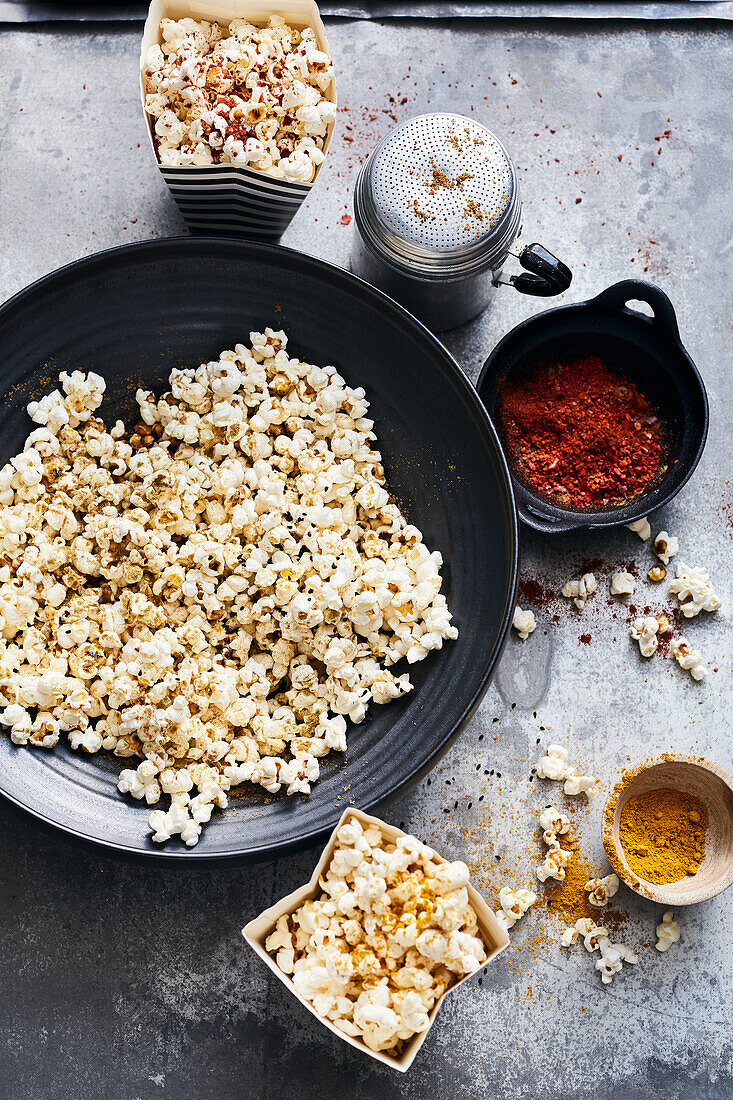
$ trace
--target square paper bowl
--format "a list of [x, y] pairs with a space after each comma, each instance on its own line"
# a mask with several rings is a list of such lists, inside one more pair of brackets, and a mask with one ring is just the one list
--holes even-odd
[[[325, 30], [315, 0], [284, 0], [278, 4], [255, 0], [152, 0], [143, 32], [140, 59], [140, 87], [142, 108], [152, 152], [159, 170], [191, 231], [211, 235], [235, 236], [271, 242], [278, 241], [317, 179], [323, 165], [318, 166], [312, 183], [302, 184], [278, 179], [253, 169], [224, 164], [201, 166], [163, 166], [158, 160], [153, 137], [153, 121], [145, 110], [145, 81], [143, 70], [146, 55], [151, 45], [161, 42], [160, 23], [163, 18], [179, 19], [188, 18], [217, 22], [226, 27], [235, 18], [243, 18], [255, 25], [265, 25], [270, 15], [281, 15], [295, 29], [312, 28], [320, 49], [329, 54]], [[324, 141], [323, 153], [327, 154], [334, 127], [331, 123]], [[335, 79], [324, 97], [336, 103]]]
[[[274, 958], [265, 950], [265, 941], [274, 930], [278, 919], [282, 916], [293, 912], [306, 901], [320, 895], [319, 879], [328, 867], [337, 844], [337, 832], [346, 821], [355, 818], [364, 828], [376, 825], [389, 842], [405, 835], [403, 831], [357, 809], [350, 808], [345, 811], [331, 835], [308, 883], [300, 887], [248, 923], [242, 931], [244, 938], [282, 983], [287, 986], [300, 1003], [339, 1039], [384, 1064], [400, 1072], [405, 1072], [411, 1066], [431, 1027], [445, 997], [454, 993], [462, 983], [476, 975], [468, 975], [459, 981], [440, 997], [429, 1014], [430, 1023], [426, 1030], [405, 1041], [401, 1053], [395, 1056], [385, 1052], [371, 1050], [359, 1039], [348, 1036], [315, 1011], [313, 1005], [299, 995], [291, 979], [280, 970]], [[477, 915], [479, 930], [487, 951], [487, 963], [491, 961], [510, 944], [505, 930], [479, 893], [469, 884], [467, 888], [470, 902]], [[436, 852], [437, 859], [442, 863], [448, 862]]]

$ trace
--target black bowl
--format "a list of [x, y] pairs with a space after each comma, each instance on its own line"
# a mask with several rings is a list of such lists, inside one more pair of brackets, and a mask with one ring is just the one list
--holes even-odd
[[[532, 528], [549, 534], [584, 527], [608, 527], [627, 523], [640, 518], [670, 501], [690, 478], [702, 454], [708, 431], [708, 402], [702, 378], [680, 339], [675, 312], [667, 296], [657, 287], [644, 281], [626, 280], [612, 286], [587, 302], [549, 309], [521, 323], [499, 342], [485, 363], [476, 386], [489, 414], [494, 418], [500, 384], [511, 372], [528, 370], [533, 364], [555, 357], [600, 356], [612, 371], [637, 383], [642, 391], [659, 407], [666, 425], [665, 443], [667, 472], [653, 481], [630, 502], [602, 510], [565, 508], [539, 493], [522, 475], [507, 446], [505, 450], [511, 471], [520, 519]], [[653, 309], [652, 318], [627, 307], [627, 301], [643, 300]]]
[[416, 320], [380, 292], [332, 265], [285, 249], [248, 242], [181, 238], [122, 247], [76, 262], [40, 280], [0, 308], [4, 400], [0, 414], [2, 463], [19, 451], [33, 426], [25, 412], [26, 403], [51, 389], [60, 370], [95, 370], [109, 381], [100, 415], [108, 422], [134, 415], [137, 386], [161, 390], [172, 367], [196, 366], [269, 324], [287, 329], [294, 350], [317, 365], [335, 364], [350, 384], [365, 386], [391, 490], [424, 533], [428, 545], [444, 554], [444, 590], [460, 632], [459, 639], [411, 667], [415, 690], [394, 704], [372, 707], [365, 723], [349, 729], [349, 753], [324, 760], [321, 778], [308, 798], [245, 796], [205, 828], [197, 847], [187, 850], [177, 840], [159, 848], [152, 843], [146, 823], [150, 810], [115, 791], [121, 762], [75, 753], [61, 744], [51, 752], [17, 747], [0, 735], [0, 790], [21, 807], [69, 833], [124, 852], [187, 860], [272, 854], [323, 838], [349, 803], [368, 810], [428, 771], [479, 703], [505, 639], [514, 606], [517, 562], [517, 527], [511, 483], [496, 433], [476, 394], [446, 349]]

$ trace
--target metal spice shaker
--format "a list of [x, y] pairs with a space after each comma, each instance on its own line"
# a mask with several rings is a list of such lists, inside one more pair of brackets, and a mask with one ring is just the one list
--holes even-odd
[[572, 279], [571, 270], [540, 245], [531, 244], [513, 252], [525, 272], [502, 279], [502, 268], [520, 232], [522, 208], [517, 173], [504, 146], [495, 135], [475, 120], [451, 113], [436, 113], [413, 117], [390, 132], [372, 152], [360, 171], [355, 188], [355, 243], [351, 267], [356, 273], [387, 293], [435, 331], [450, 329], [467, 321], [486, 308], [494, 288], [504, 281], [522, 293], [550, 297], [567, 289]]

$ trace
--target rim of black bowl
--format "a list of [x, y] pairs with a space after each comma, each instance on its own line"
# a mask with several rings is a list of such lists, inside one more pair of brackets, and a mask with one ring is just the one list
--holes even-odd
[[[476, 383], [477, 392], [482, 400], [488, 379], [495, 375], [501, 354], [519, 335], [551, 316], [562, 313], [568, 316], [592, 309], [602, 310], [610, 314], [614, 310], [633, 323], [653, 324], [658, 319], [627, 306], [615, 307], [606, 302], [606, 297], [625, 289], [626, 301], [641, 300], [651, 304], [657, 297], [665, 300], [671, 310], [672, 325], [665, 319], [662, 323], [662, 331], [684, 361], [699, 389], [703, 410], [702, 429], [697, 447], [687, 462], [683, 473], [664, 493], [657, 495], [659, 487], [643, 491], [637, 499], [614, 509], [590, 510], [565, 509], [550, 498], [535, 492], [515, 474], [512, 465], [508, 462], [518, 517], [527, 526], [543, 534], [560, 534], [575, 530], [607, 528], [626, 525], [658, 510], [674, 499], [691, 478], [703, 454], [709, 428], [709, 403], [703, 378], [681, 339], [677, 326], [675, 311], [665, 292], [649, 281], [629, 279], [611, 285], [593, 297], [580, 302], [557, 305], [522, 320], [501, 339], [487, 356]], [[485, 403], [493, 422], [496, 400]], [[533, 511], [526, 502], [537, 505], [537, 512]], [[503, 451], [505, 446], [496, 428]], [[548, 343], [554, 338], [551, 333], [548, 337]]]
[[[410, 770], [378, 797], [365, 799], [358, 808], [368, 811], [385, 804], [431, 771], [457, 737], [484, 697], [493, 671], [502, 653], [510, 630], [518, 583], [519, 544], [518, 511], [513, 480], [497, 430], [477, 391], [452, 354], [432, 332], [399, 303], [351, 272], [327, 261], [285, 246], [234, 238], [181, 235], [115, 246], [70, 262], [40, 277], [0, 305], [0, 318], [51, 283], [59, 280], [78, 267], [93, 267], [120, 255], [135, 252], [174, 252], [183, 246], [189, 248], [233, 245], [257, 251], [264, 255], [288, 254], [320, 271], [345, 280], [392, 312], [422, 339], [426, 338], [437, 347], [478, 416], [503, 472], [511, 528], [509, 541], [512, 548], [507, 608], [502, 625], [476, 688], [427, 760]], [[210, 853], [192, 848], [184, 850], [145, 849], [90, 836], [75, 828], [53, 820], [41, 811], [0, 790], [1, 796], [32, 817], [43, 827], [111, 855], [172, 863], [211, 863], [232, 861], [258, 862], [297, 852], [323, 842], [335, 827], [309, 829], [296, 839], [248, 849]]]

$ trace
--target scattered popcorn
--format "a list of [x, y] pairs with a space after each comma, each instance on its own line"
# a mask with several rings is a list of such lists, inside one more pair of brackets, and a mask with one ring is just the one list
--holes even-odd
[[674, 657], [682, 669], [689, 671], [694, 680], [699, 681], [705, 678], [707, 671], [703, 663], [701, 654], [691, 649], [687, 640], [684, 636], [672, 641], [670, 648]]
[[651, 657], [658, 647], [657, 633], [659, 629], [659, 624], [657, 619], [651, 616], [641, 617], [636, 619], [630, 628], [630, 634], [632, 638], [638, 642], [640, 652], [643, 657]]
[[656, 949], [661, 952], [666, 952], [675, 943], [680, 939], [680, 925], [674, 919], [674, 915], [672, 911], [666, 911], [663, 915], [661, 923], [656, 926], [656, 933], [657, 941], [655, 945]]
[[700, 611], [715, 612], [720, 608], [721, 604], [719, 597], [715, 594], [706, 569], [702, 567], [691, 567], [680, 561], [676, 568], [676, 578], [670, 581], [669, 589], [672, 594], [676, 595], [683, 615], [689, 618], [698, 615]]
[[531, 633], [536, 629], [536, 618], [531, 610], [523, 611], [520, 606], [516, 606], [514, 613], [512, 626], [517, 630], [520, 639], [526, 640]]
[[507, 931], [512, 928], [525, 914], [537, 899], [537, 894], [530, 890], [522, 889], [515, 891], [507, 887], [502, 887], [499, 892], [499, 901], [501, 909], [496, 912], [497, 918]]
[[569, 581], [561, 588], [561, 593], [564, 597], [573, 599], [573, 601], [578, 610], [583, 610], [588, 597], [596, 591], [597, 587], [597, 582], [593, 573], [585, 573], [579, 581]]
[[661, 565], [654, 565], [648, 570], [647, 575], [648, 580], [653, 583], [661, 583], [666, 578], [667, 572], [666, 568]]
[[601, 958], [597, 960], [595, 966], [601, 973], [601, 979], [604, 984], [610, 984], [612, 977], [622, 969], [622, 960], [620, 952], [609, 947], [606, 952], [601, 954]]
[[620, 885], [620, 880], [616, 874], [612, 873], [603, 878], [595, 878], [590, 880], [585, 884], [584, 889], [589, 895], [588, 900], [590, 905], [597, 908], [601, 908], [605, 906], [610, 898], [616, 894]]
[[589, 797], [595, 792], [598, 782], [594, 775], [584, 776], [576, 773], [568, 763], [568, 752], [564, 747], [554, 744], [547, 747], [546, 753], [539, 761], [536, 767], [537, 778], [564, 782], [564, 794], [574, 796], [584, 793]]
[[651, 536], [651, 527], [647, 518], [643, 517], [626, 525], [629, 530], [638, 534], [641, 539], [645, 541], [647, 539]]
[[539, 818], [540, 827], [543, 831], [543, 838], [548, 845], [556, 840], [557, 835], [564, 835], [570, 830], [570, 820], [566, 815], [550, 806], [546, 806], [540, 813]]
[[393, 843], [386, 840], [378, 829], [352, 818], [339, 828], [337, 846], [325, 875], [320, 880], [322, 893], [280, 919], [265, 945], [283, 972], [290, 976], [297, 992], [314, 1006], [315, 1010], [349, 1036], [360, 1037], [371, 1050], [392, 1050], [401, 1042], [428, 1028], [430, 1013], [442, 995], [461, 978], [478, 970], [488, 957], [467, 892], [469, 873], [465, 862], [440, 863], [434, 852], [413, 836], [401, 836]]
[[162, 19], [162, 45], [155, 44], [149, 49], [143, 69], [146, 85], [145, 108], [152, 121], [155, 144], [161, 164], [171, 166], [227, 164], [250, 168], [294, 183], [310, 183], [324, 158], [323, 148], [329, 125], [336, 119], [336, 105], [325, 97], [333, 81], [333, 61], [319, 49], [313, 29], [294, 30], [281, 16], [272, 15], [265, 27], [255, 27], [242, 18], [231, 21], [226, 34], [216, 22]]
[[0, 469], [0, 717], [15, 744], [51, 749], [64, 733], [75, 750], [136, 758], [119, 776], [119, 791], [151, 806], [170, 798], [170, 810], [153, 810], [149, 824], [158, 843], [177, 835], [193, 846], [215, 809], [227, 808], [227, 791], [244, 783], [258, 784], [270, 793], [309, 794], [323, 757], [346, 749], [347, 721], [361, 723], [372, 703], [383, 705], [411, 690], [410, 677], [389, 671], [402, 658], [413, 664], [457, 635], [441, 589], [441, 556], [425, 547], [420, 533], [390, 500], [363, 389], [348, 387], [335, 368], [313, 366], [288, 355], [286, 334], [268, 329], [195, 369], [175, 369], [162, 396], [139, 390], [140, 422], [128, 433], [120, 421], [109, 429], [96, 416], [106, 385], [98, 374], [61, 373], [59, 389], [28, 406], [36, 427], [22, 451]]
[[612, 595], [620, 595], [633, 594], [635, 587], [635, 580], [632, 574], [624, 570], [616, 571], [612, 576], [610, 586], [610, 591]]
[[564, 779], [567, 773], [568, 767], [567, 763], [569, 755], [567, 749], [560, 745], [552, 744], [547, 747], [545, 755], [540, 758], [536, 768], [537, 778], [559, 781]]
[[595, 792], [598, 785], [598, 780], [592, 774], [587, 776], [569, 772], [566, 777], [563, 789], [565, 794], [569, 796], [576, 796], [584, 793], [589, 799]]
[[577, 919], [574, 927], [583, 938], [584, 946], [587, 952], [591, 953], [599, 949], [604, 941], [608, 943], [608, 930], [604, 927], [596, 925], [592, 918], [586, 917]]
[[610, 984], [614, 975], [620, 971], [624, 962], [635, 965], [638, 961], [638, 957], [635, 952], [623, 944], [615, 944], [607, 940], [600, 943], [601, 958], [596, 963], [596, 969], [600, 971], [603, 984]]
[[562, 934], [560, 943], [561, 947], [570, 947], [576, 943], [579, 935], [583, 937], [584, 947], [590, 953], [599, 950], [601, 958], [595, 963], [595, 968], [600, 971], [603, 984], [610, 984], [614, 975], [621, 971], [624, 962], [634, 965], [638, 962], [638, 955], [630, 948], [623, 944], [611, 942], [606, 928], [595, 924], [591, 918], [579, 918], [572, 927], [566, 927]]
[[663, 562], [665, 566], [669, 564], [670, 559], [678, 553], [679, 549], [679, 543], [677, 537], [669, 536], [665, 530], [659, 532], [654, 541], [652, 547], [653, 551], [656, 555]]
[[559, 881], [563, 881], [566, 877], [566, 873], [565, 869], [571, 861], [572, 855], [570, 851], [561, 848], [558, 842], [547, 854], [543, 863], [536, 868], [536, 875], [540, 882], [544, 882], [549, 878]]
[[[550, 850], [546, 856], [544, 861], [536, 870], [536, 877], [543, 882], [550, 878], [560, 881], [565, 879], [565, 869], [571, 861], [572, 855], [571, 851], [562, 849], [557, 836], [568, 832], [570, 827], [570, 820], [564, 815], [548, 805], [540, 814], [540, 826], [543, 831], [543, 840]], [[558, 745], [550, 748], [559, 749]]]

